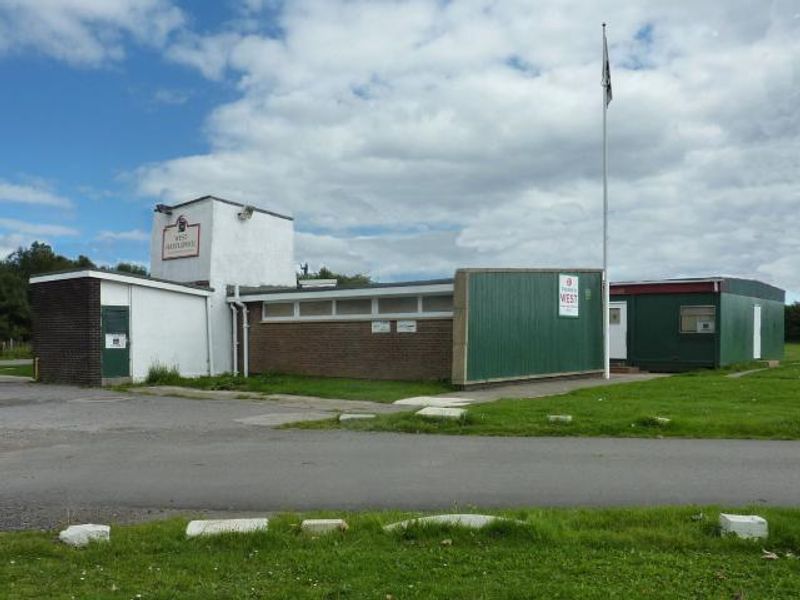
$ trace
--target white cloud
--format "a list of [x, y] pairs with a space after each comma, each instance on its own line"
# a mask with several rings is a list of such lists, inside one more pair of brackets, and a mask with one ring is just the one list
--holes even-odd
[[52, 236], [71, 236], [78, 235], [79, 231], [73, 228], [51, 224], [31, 223], [14, 219], [6, 218], [0, 218], [0, 229], [11, 230], [12, 234], [18, 235], [22, 234]]
[[97, 236], [96, 240], [105, 241], [148, 241], [150, 238], [150, 234], [138, 229], [137, 229], [127, 231], [117, 232], [106, 230], [101, 231]]
[[123, 39], [130, 37], [141, 43], [162, 47], [170, 34], [184, 23], [183, 13], [168, 0], [0, 0], [0, 54], [31, 50], [74, 65], [95, 66], [121, 59], [125, 54]]
[[19, 185], [0, 180], [0, 203], [16, 203], [42, 205], [67, 208], [72, 206], [72, 202], [68, 199], [53, 193], [49, 190], [42, 186], [30, 185]]
[[601, 6], [575, 0], [540, 2], [427, 1], [391, 2], [328, 1], [287, 3], [279, 18], [280, 39], [233, 27], [207, 35], [188, 35], [167, 50], [169, 59], [195, 67], [211, 79], [234, 78], [241, 97], [215, 109], [206, 122], [211, 151], [145, 166], [138, 173], [141, 193], [172, 201], [211, 193], [295, 213], [299, 229], [297, 258], [391, 278], [414, 274], [442, 275], [461, 265], [599, 265], [601, 245], [600, 130], [600, 21], [608, 20], [615, 97], [609, 109], [611, 274], [614, 279], [726, 273], [755, 276], [800, 291], [800, 271], [789, 257], [800, 255], [795, 222], [800, 199], [800, 84], [796, 58], [800, 53], [800, 22], [790, 1], [674, 2], [610, 2]]

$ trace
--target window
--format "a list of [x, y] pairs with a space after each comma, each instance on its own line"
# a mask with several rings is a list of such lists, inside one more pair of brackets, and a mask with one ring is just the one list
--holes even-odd
[[332, 315], [332, 309], [333, 303], [329, 300], [325, 301], [304, 301], [299, 303], [299, 316], [323, 316]]
[[294, 303], [290, 302], [278, 303], [265, 303], [263, 304], [262, 317], [263, 319], [274, 318], [285, 318], [294, 316]]
[[395, 297], [379, 298], [378, 305], [378, 312], [382, 314], [409, 313], [414, 313], [418, 312], [417, 308], [417, 297], [413, 296], [411, 297]]
[[680, 309], [680, 333], [715, 333], [715, 322], [716, 308], [713, 306], [682, 306]]
[[368, 298], [366, 299], [354, 299], [336, 300], [336, 315], [367, 315], [371, 314], [372, 306], [372, 300]]
[[423, 296], [422, 312], [450, 312], [453, 308], [453, 297], [449, 295], [445, 295], [441, 296]]
[[612, 325], [619, 325], [621, 322], [621, 308], [609, 308], [609, 323]]

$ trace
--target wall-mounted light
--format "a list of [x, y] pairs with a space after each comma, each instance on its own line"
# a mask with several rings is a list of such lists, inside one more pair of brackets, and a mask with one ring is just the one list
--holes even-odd
[[241, 211], [237, 213], [239, 220], [244, 221], [249, 220], [252, 216], [254, 211], [254, 207], [248, 205], [243, 207]]
[[168, 215], [172, 215], [172, 207], [169, 206], [164, 204], [157, 204], [155, 208], [155, 212], [162, 213]]

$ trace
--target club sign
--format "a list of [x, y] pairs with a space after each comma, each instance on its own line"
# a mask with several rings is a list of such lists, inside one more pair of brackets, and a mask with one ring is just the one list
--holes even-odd
[[190, 257], [195, 257], [199, 256], [200, 242], [200, 223], [190, 224], [184, 215], [180, 215], [174, 224], [165, 226], [163, 231], [162, 246], [162, 260], [167, 260]]
[[566, 274], [559, 274], [559, 316], [572, 317], [579, 317], [579, 280], [578, 276]]

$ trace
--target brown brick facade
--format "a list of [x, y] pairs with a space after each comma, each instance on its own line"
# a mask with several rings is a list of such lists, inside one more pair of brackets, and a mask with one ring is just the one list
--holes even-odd
[[247, 304], [250, 311], [250, 372], [255, 373], [272, 372], [324, 376], [408, 380], [449, 380], [451, 376], [452, 352], [452, 319], [417, 319], [417, 333], [396, 333], [396, 321], [392, 321], [392, 333], [372, 334], [370, 321], [345, 321], [260, 323], [261, 304]]
[[33, 284], [30, 288], [33, 314], [33, 353], [39, 360], [39, 376], [41, 381], [51, 383], [63, 383], [85, 385], [101, 385], [101, 330], [100, 279], [81, 278]]

